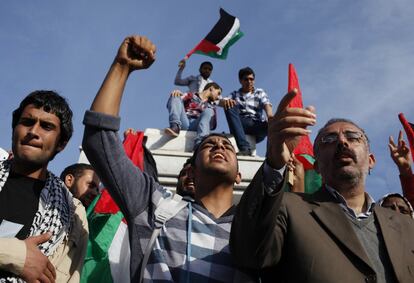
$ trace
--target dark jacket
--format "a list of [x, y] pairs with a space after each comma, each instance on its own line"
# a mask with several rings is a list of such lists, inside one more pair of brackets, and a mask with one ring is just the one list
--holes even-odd
[[[232, 226], [230, 245], [236, 263], [243, 267], [261, 271], [263, 275], [262, 282], [347, 282], [376, 282], [375, 272], [347, 216], [329, 193], [322, 189], [313, 195], [297, 194], [280, 191], [273, 196], [269, 196], [264, 190], [265, 186], [263, 182], [255, 182], [254, 186], [249, 187], [244, 194], [238, 207]], [[375, 207], [373, 213], [382, 235], [391, 264], [391, 268], [394, 272], [398, 282], [414, 282], [414, 223], [411, 218], [381, 207]], [[256, 176], [259, 180], [263, 180], [261, 169]]]

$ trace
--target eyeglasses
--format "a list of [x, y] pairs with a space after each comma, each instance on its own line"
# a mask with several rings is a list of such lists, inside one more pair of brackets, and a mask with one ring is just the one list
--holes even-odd
[[[348, 142], [353, 143], [360, 142], [363, 138], [364, 135], [362, 133], [358, 132], [348, 131], [344, 131], [346, 132], [342, 132], [342, 133]], [[330, 144], [335, 142], [338, 141], [339, 138], [339, 134], [337, 133], [329, 133], [321, 137], [321, 142], [324, 144]]]

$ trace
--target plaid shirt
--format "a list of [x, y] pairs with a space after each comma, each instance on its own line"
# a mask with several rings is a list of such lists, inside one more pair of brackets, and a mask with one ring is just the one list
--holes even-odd
[[204, 109], [209, 108], [215, 108], [213, 104], [207, 101], [202, 101], [202, 99], [196, 94], [191, 93], [187, 93], [180, 97], [183, 101], [184, 106], [186, 114], [189, 118], [197, 119], [204, 110]]
[[266, 105], [272, 105], [266, 93], [263, 89], [258, 88], [252, 93], [247, 93], [243, 94], [241, 89], [232, 92], [228, 98], [235, 100], [240, 110], [240, 115], [243, 116], [252, 118], [254, 120], [262, 121], [266, 121], [266, 117], [263, 113], [264, 107]]
[[[202, 206], [188, 200], [188, 205], [178, 213], [163, 226], [154, 246], [144, 273], [144, 282], [254, 282], [247, 274], [242, 272], [235, 267], [229, 251], [229, 241], [231, 224], [235, 209], [230, 209], [226, 214], [217, 219]], [[118, 117], [87, 111], [84, 118], [85, 130], [83, 147], [87, 156], [123, 213], [128, 223], [131, 252], [131, 282], [138, 282], [140, 267], [145, 249], [155, 226], [155, 210], [162, 200], [172, 197], [172, 193], [158, 184], [155, 180], [135, 167], [125, 155], [121, 142], [117, 134], [120, 122]]]
[[[215, 105], [217, 105], [219, 100], [213, 101], [215, 102], [205, 101], [203, 102], [201, 98], [199, 97], [197, 93], [193, 94], [194, 93], [187, 93], [181, 96], [184, 106], [185, 112], [188, 118], [195, 119], [197, 119], [206, 108], [212, 108], [214, 111], [215, 116], [211, 119], [210, 124], [210, 129], [213, 130], [217, 127], [217, 118]], [[219, 96], [219, 99], [221, 99], [221, 96]]]

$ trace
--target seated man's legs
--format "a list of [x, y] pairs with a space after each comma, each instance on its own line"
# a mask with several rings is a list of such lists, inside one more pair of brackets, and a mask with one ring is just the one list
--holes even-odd
[[201, 116], [196, 119], [192, 120], [190, 123], [189, 130], [196, 131], [197, 131], [197, 136], [194, 142], [195, 147], [201, 142], [202, 138], [210, 134], [210, 131], [211, 119], [214, 119], [215, 112], [214, 109], [210, 108], [206, 108], [200, 115]]
[[248, 120], [251, 120], [247, 123], [244, 121], [247, 119], [243, 119], [242, 124], [243, 122], [244, 129], [246, 134], [255, 136], [256, 140], [256, 144], [264, 140], [267, 135], [267, 130], [268, 122], [266, 121], [258, 121], [250, 119]]
[[237, 145], [240, 151], [246, 152], [251, 150], [251, 147], [246, 138], [246, 134], [244, 128], [244, 124], [246, 123], [245, 119], [241, 118], [239, 108], [236, 106], [224, 111], [226, 112], [225, 113], [226, 117], [229, 127], [230, 133], [235, 137]]
[[170, 96], [170, 97], [167, 104], [167, 108], [169, 112], [169, 120], [170, 128], [166, 128], [165, 131], [168, 134], [174, 136], [178, 136], [180, 129], [187, 130], [189, 126], [189, 121], [187, 116], [185, 112], [184, 105], [180, 97], [178, 97]]

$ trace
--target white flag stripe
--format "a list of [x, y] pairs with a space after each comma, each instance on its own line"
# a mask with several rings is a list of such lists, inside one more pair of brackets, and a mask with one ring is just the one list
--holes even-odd
[[229, 32], [217, 45], [220, 49], [217, 53], [217, 54], [221, 55], [224, 48], [233, 36], [239, 29], [240, 27], [240, 23], [238, 18], [235, 18], [235, 22], [234, 22], [232, 27]]

